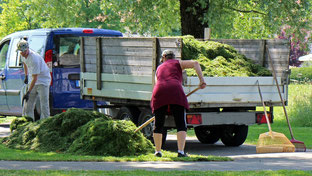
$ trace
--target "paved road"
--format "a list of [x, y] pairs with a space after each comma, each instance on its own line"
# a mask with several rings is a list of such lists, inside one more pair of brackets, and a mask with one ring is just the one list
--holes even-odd
[[5, 137], [10, 135], [10, 133], [9, 124], [7, 123], [3, 123], [5, 124], [0, 124], [0, 137]]
[[[256, 154], [255, 150], [255, 146], [247, 145], [243, 145], [239, 147], [226, 147], [221, 144], [213, 145], [208, 145], [200, 144], [195, 138], [187, 138], [186, 151], [191, 154], [214, 155], [233, 157], [234, 161], [226, 162], [37, 162], [15, 161], [0, 161], [0, 169], [12, 169], [17, 170], [21, 169], [38, 170], [47, 170], [45, 169], [54, 170], [131, 170], [140, 169], [153, 171], [168, 170], [207, 170], [230, 171], [253, 170], [279, 170], [283, 169], [298, 170], [312, 170], [312, 151], [304, 152], [286, 153], [264, 154]], [[176, 149], [176, 143], [175, 136], [169, 135], [165, 149], [175, 151]], [[9, 130], [8, 126], [0, 126], [0, 137], [2, 137], [9, 134]]]

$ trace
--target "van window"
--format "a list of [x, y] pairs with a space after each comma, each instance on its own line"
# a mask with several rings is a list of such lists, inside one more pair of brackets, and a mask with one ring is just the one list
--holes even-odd
[[5, 43], [0, 46], [0, 70], [3, 70], [5, 66], [6, 62], [7, 55], [10, 41], [6, 41]]
[[65, 67], [79, 66], [80, 62], [80, 38], [76, 36], [68, 36], [63, 35], [59, 36], [55, 36], [54, 38], [55, 50], [56, 50], [57, 64], [53, 64], [56, 66]]
[[45, 52], [46, 36], [31, 36], [28, 42], [29, 42], [29, 47], [34, 51], [41, 55], [43, 57], [44, 57]]
[[9, 61], [9, 67], [17, 67], [18, 63], [17, 60], [18, 62], [18, 58], [20, 54], [17, 50], [16, 52], [17, 48], [17, 44], [20, 39], [18, 38], [14, 38], [16, 39], [13, 39], [11, 48], [10, 52]]
[[[40, 55], [44, 58], [45, 51], [46, 37], [47, 36], [31, 36], [28, 40], [29, 44], [29, 48], [34, 51]], [[21, 57], [20, 53], [18, 53], [18, 57], [17, 55], [18, 60], [17, 62], [20, 67], [22, 66]]]

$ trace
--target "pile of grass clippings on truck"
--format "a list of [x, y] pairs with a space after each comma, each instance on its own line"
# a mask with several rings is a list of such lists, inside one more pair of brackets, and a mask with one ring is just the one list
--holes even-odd
[[[192, 36], [182, 36], [183, 40], [182, 59], [189, 60], [195, 60], [199, 62], [201, 66], [204, 76], [217, 77], [233, 77], [238, 76], [238, 77], [261, 76], [272, 76], [271, 72], [266, 68], [254, 63], [252, 60], [241, 54], [233, 47], [229, 45], [217, 42], [211, 41], [201, 41], [197, 40]], [[196, 71], [192, 69], [187, 69], [187, 76], [197, 76]]]
[[130, 121], [120, 120], [113, 120], [109, 117], [101, 113], [94, 111], [89, 111], [72, 108], [67, 111], [46, 119], [40, 120], [32, 123], [32, 119], [23, 117], [14, 119], [11, 124], [11, 129], [13, 132], [10, 136], [3, 139], [2, 143], [11, 148], [32, 150], [46, 152], [53, 152], [68, 153], [82, 155], [120, 156], [134, 156], [153, 152], [154, 150], [153, 144], [140, 133], [133, 133], [137, 127]]

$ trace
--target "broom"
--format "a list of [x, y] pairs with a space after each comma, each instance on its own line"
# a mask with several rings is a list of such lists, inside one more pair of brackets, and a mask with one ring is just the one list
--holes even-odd
[[[139, 131], [155, 120], [155, 116], [154, 116], [148, 120], [138, 127], [135, 131], [135, 133]], [[197, 87], [197, 88], [188, 93], [186, 96], [187, 98], [189, 96], [201, 88], [199, 87]]]
[[293, 133], [288, 116], [284, 102], [283, 97], [282, 99], [280, 88], [277, 79], [275, 69], [273, 65], [273, 62], [269, 51], [267, 47], [268, 53], [268, 54], [270, 62], [272, 69], [274, 80], [275, 80], [278, 91], [281, 101], [281, 102], [283, 106], [283, 110], [286, 117], [287, 122], [289, 129], [291, 137], [291, 138], [290, 142], [295, 145], [296, 151], [297, 152], [304, 152], [306, 151], [306, 147], [304, 143], [304, 142], [296, 140], [294, 137]]
[[269, 130], [269, 132], [260, 134], [259, 137], [258, 143], [256, 147], [256, 152], [259, 153], [272, 153], [289, 152], [293, 152], [295, 151], [295, 147], [283, 133], [279, 133], [275, 132], [272, 131], [271, 127], [264, 102], [263, 99], [259, 83], [258, 79], [257, 81], [258, 86], [258, 90], [260, 97], [264, 110], [266, 120]]

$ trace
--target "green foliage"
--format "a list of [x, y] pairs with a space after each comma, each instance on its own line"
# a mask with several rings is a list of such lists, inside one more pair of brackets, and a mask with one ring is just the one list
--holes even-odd
[[17, 31], [29, 29], [42, 28], [78, 27], [84, 27], [103, 28], [119, 30], [124, 32], [159, 35], [167, 35], [179, 30], [180, 25], [179, 8], [179, 4], [174, 0], [151, 1], [145, 0], [138, 1], [134, 0], [127, 1], [101, 0], [94, 1], [84, 0], [52, 0], [48, 1], [42, 0], [5, 0], [0, 6], [3, 10], [0, 16], [0, 37], [4, 37], [6, 35]]
[[[200, 41], [195, 39], [191, 36], [183, 36], [183, 42], [182, 59], [189, 59], [198, 61], [200, 63], [203, 73], [203, 75], [216, 77], [221, 76], [270, 76], [271, 72], [267, 69], [259, 65], [255, 64], [252, 60], [247, 58], [243, 55], [238, 53], [232, 46], [212, 41]], [[187, 75], [192, 76], [197, 76], [195, 69], [187, 69]]]
[[209, 11], [207, 12], [207, 16], [204, 20], [212, 30], [212, 37], [217, 38], [234, 38], [238, 39], [242, 38], [247, 39], [252, 39], [273, 38], [275, 34], [279, 34], [282, 27], [286, 25], [291, 26], [286, 33], [290, 34], [294, 34], [294, 38], [299, 39], [299, 38], [303, 39], [306, 35], [306, 31], [301, 29], [311, 30], [311, 26], [309, 22], [311, 19], [310, 10], [311, 12], [311, 1], [278, 1], [264, 0], [260, 1], [250, 0], [240, 0], [228, 1], [219, 0], [215, 1], [210, 1], [209, 6]]
[[12, 148], [21, 149], [31, 149], [31, 150], [48, 152], [52, 151], [85, 155], [100, 155], [113, 156], [138, 155], [153, 151], [153, 146], [150, 141], [145, 138], [142, 133], [134, 133], [136, 127], [132, 122], [120, 121], [114, 121], [105, 115], [98, 112], [71, 108], [67, 111], [50, 118], [48, 118], [35, 122], [29, 122], [24, 118], [20, 118], [12, 122], [13, 135], [3, 140], [3, 143]]
[[3, 9], [1, 14], [0, 17], [0, 37], [4, 37], [6, 35], [14, 32], [17, 31], [25, 29], [30, 29], [31, 17], [26, 14], [25, 10], [31, 1], [27, 0], [23, 1], [17, 0], [4, 0], [2, 4], [0, 4]]
[[113, 26], [117, 25], [115, 25], [111, 22], [104, 20], [107, 18], [105, 14], [103, 14], [103, 9], [101, 9], [101, 5], [105, 2], [101, 0], [97, 1], [79, 0], [52, 0], [48, 1], [44, 0], [4, 0], [0, 6], [3, 10], [0, 16], [0, 37], [4, 37], [4, 36], [17, 31], [30, 29], [43, 28], [50, 28], [73, 27], [90, 27], [99, 28], [120, 29]]
[[296, 126], [307, 127], [312, 127], [312, 115], [311, 117], [312, 111], [312, 84], [292, 84], [290, 85], [289, 98], [289, 103], [287, 108], [289, 117], [292, 124]]
[[170, 34], [180, 28], [179, 3], [175, 0], [156, 0], [158, 1], [142, 0], [139, 1], [135, 0], [104, 0], [101, 6], [107, 22], [118, 26], [119, 30], [123, 32], [136, 33], [147, 35], [151, 34], [154, 36], [162, 36]]
[[291, 69], [291, 72], [290, 79], [296, 80], [302, 82], [302, 81], [305, 82], [311, 82], [312, 80], [312, 66], [308, 66], [310, 67], [295, 67]]
[[[2, 10], [0, 17], [0, 37], [16, 31], [28, 29], [41, 28], [76, 27], [86, 27], [105, 28], [119, 30], [123, 32], [136, 33], [155, 36], [180, 35], [181, 27], [181, 20], [186, 23], [187, 17], [180, 13], [180, 3], [188, 0], [156, 0], [152, 1], [146, 0], [99, 0], [95, 1], [87, 0], [52, 0], [48, 1], [44, 0], [3, 0], [0, 6]], [[282, 27], [287, 25], [292, 27], [287, 29], [287, 34], [294, 34], [293, 39], [296, 40], [303, 39], [307, 31], [311, 29], [310, 21], [311, 1], [279, 1], [265, 0], [261, 1], [249, 0], [236, 0], [232, 1], [216, 0], [212, 1], [198, 0], [194, 0], [191, 6], [187, 8], [188, 15], [198, 16], [204, 25], [212, 29], [212, 38], [260, 39], [267, 38], [274, 38], [274, 35], [279, 34]], [[203, 10], [207, 13], [199, 14], [199, 9]]]

